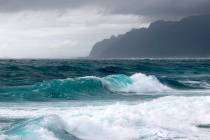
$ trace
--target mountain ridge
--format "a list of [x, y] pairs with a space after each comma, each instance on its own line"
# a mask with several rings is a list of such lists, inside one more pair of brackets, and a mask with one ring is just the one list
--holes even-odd
[[197, 16], [192, 16], [184, 18], [179, 21], [169, 21], [159, 20], [150, 24], [151, 25], [147, 28], [133, 29], [125, 34], [117, 36], [118, 37], [112, 36], [111, 38], [102, 40], [102, 41], [96, 43], [93, 47], [89, 56], [91, 58], [129, 58], [134, 57], [147, 58], [154, 58], [159, 57], [157, 58], [176, 57], [210, 57], [210, 15], [199, 15]]

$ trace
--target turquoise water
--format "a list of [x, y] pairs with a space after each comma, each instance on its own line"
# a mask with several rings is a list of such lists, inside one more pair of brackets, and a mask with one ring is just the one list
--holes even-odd
[[190, 60], [170, 59], [166, 60], [144, 59], [125, 59], [123, 60], [0, 60], [0, 139], [43, 140], [49, 139], [50, 140], [108, 140], [112, 139], [123, 140], [139, 140], [143, 139], [150, 140], [186, 139], [193, 140], [210, 140], [210, 60], [204, 60], [200, 59], [194, 60]]

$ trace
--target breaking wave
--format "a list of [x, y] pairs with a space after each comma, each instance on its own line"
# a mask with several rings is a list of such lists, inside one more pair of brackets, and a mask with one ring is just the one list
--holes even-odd
[[87, 98], [87, 99], [91, 97], [95, 98], [104, 97], [110, 96], [110, 97], [122, 95], [138, 95], [154, 92], [168, 91], [172, 89], [171, 88], [163, 84], [154, 76], [146, 75], [141, 73], [137, 73], [130, 76], [122, 75], [124, 74], [109, 75], [105, 77], [100, 78], [95, 76], [89, 76], [77, 78], [72, 79], [72, 78], [56, 80], [46, 81], [34, 85], [24, 86], [4, 87], [0, 88], [0, 93], [1, 99], [21, 99], [36, 100], [47, 98], [59, 98], [72, 99], [72, 100], [76, 99]]
[[[185, 91], [189, 90], [193, 91], [199, 87], [203, 87], [200, 85], [205, 85], [201, 82], [197, 82], [172, 80], [169, 79], [165, 80], [159, 80], [156, 76], [143, 74], [144, 73], [136, 73], [130, 76], [122, 74], [109, 75], [101, 78], [94, 76], [88, 76], [76, 78], [58, 79], [54, 80], [46, 81], [32, 85], [21, 86], [17, 86], [1, 87], [0, 90], [0, 101], [25, 100], [41, 101], [50, 100], [57, 100], [61, 99], [74, 100], [87, 99], [85, 100], [100, 99], [116, 99], [132, 97], [137, 96], [162, 96], [175, 94], [179, 94]], [[204, 91], [205, 88], [210, 89], [206, 85], [200, 90]]]
[[24, 118], [27, 120], [11, 125], [1, 133], [0, 138], [7, 140], [7, 136], [10, 139], [14, 138], [24, 140], [43, 140], [47, 139], [54, 140], [76, 140], [80, 139], [87, 140], [131, 140], [135, 139], [152, 140], [179, 140], [177, 139], [203, 140], [209, 138], [210, 110], [209, 111], [210, 103], [210, 96], [206, 97], [205, 96], [195, 97], [182, 97], [168, 96], [140, 103], [133, 104], [115, 103], [104, 105], [75, 106], [77, 107], [69, 106], [63, 106], [62, 104], [56, 107], [49, 106], [48, 104], [36, 108], [27, 104], [27, 106], [7, 107], [0, 107], [1, 114], [5, 114], [1, 117]]
[[2, 139], [6, 139], [25, 140], [44, 140], [48, 139], [53, 140], [60, 140], [58, 139], [67, 140], [79, 140], [78, 138], [67, 132], [65, 124], [57, 115], [48, 115], [50, 116], [41, 117], [34, 119], [28, 120], [21, 123], [18, 123], [14, 125], [10, 128], [4, 132], [4, 135], [1, 135]]

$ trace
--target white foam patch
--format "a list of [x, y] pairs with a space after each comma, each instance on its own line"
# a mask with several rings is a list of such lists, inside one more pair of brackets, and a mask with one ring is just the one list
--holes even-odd
[[180, 80], [181, 83], [191, 85], [189, 86], [200, 87], [205, 89], [209, 89], [210, 87], [210, 83], [209, 83], [205, 81], [200, 81], [186, 80], [184, 81]]
[[161, 139], [180, 139], [201, 140], [208, 139], [210, 135], [209, 129], [203, 129], [196, 126], [202, 124], [210, 124], [210, 96], [190, 97], [178, 97], [172, 96], [170, 97], [165, 97], [146, 102], [133, 105], [122, 103], [116, 103], [108, 105], [101, 106], [59, 107], [51, 107], [45, 106], [37, 108], [33, 107], [20, 107], [9, 107], [5, 108], [1, 106], [0, 109], [0, 117], [14, 118], [14, 117], [18, 118], [37, 117], [47, 115], [55, 114], [61, 118], [64, 122], [66, 126], [66, 131], [75, 136], [82, 139], [89, 140], [101, 140], [114, 139], [121, 140], [144, 139], [152, 140]]
[[[141, 94], [144, 93], [144, 94], [150, 92], [157, 92], [168, 91], [172, 91], [172, 89], [165, 85], [160, 82], [155, 76], [151, 75], [146, 75], [142, 73], [135, 73], [129, 77], [125, 76], [124, 75], [124, 80], [123, 82], [123, 77], [121, 81], [116, 79], [115, 81], [115, 79], [111, 82], [106, 80], [106, 79], [107, 78], [103, 79], [103, 83], [104, 82], [106, 86], [107, 84], [109, 89], [116, 92], [131, 93]], [[126, 77], [128, 78], [126, 79], [125, 79]]]
[[133, 82], [133, 84], [128, 86], [127, 89], [128, 91], [133, 92], [131, 91], [136, 92], [152, 92], [157, 91], [155, 92], [163, 91], [172, 90], [169, 87], [161, 83], [155, 76], [142, 74], [143, 73], [137, 73], [135, 74], [130, 77]]

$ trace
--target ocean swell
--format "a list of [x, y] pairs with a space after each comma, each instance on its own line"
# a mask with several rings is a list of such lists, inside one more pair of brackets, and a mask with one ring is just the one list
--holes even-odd
[[124, 74], [109, 75], [105, 77], [100, 78], [95, 76], [90, 76], [75, 78], [60, 79], [56, 80], [46, 81], [33, 85], [22, 86], [2, 87], [0, 89], [0, 96], [5, 99], [21, 99], [36, 100], [53, 98], [56, 99], [62, 98], [74, 100], [84, 98], [84, 99], [93, 98], [101, 98], [117, 96], [122, 95], [138, 95], [154, 92], [168, 91], [172, 89], [163, 84], [154, 76], [146, 75], [141, 73], [137, 73], [130, 76], [122, 75]]

